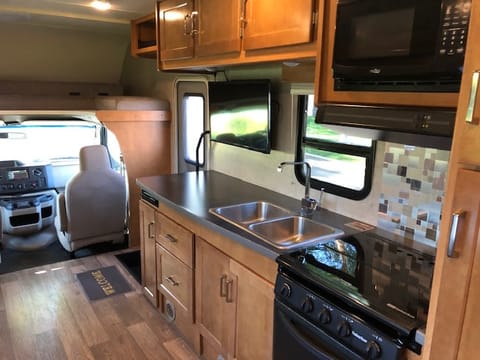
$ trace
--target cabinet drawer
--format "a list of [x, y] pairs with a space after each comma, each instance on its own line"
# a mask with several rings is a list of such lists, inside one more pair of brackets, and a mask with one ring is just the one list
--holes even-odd
[[178, 259], [157, 243], [157, 273], [158, 289], [161, 291], [170, 293], [174, 297], [190, 312], [192, 305], [193, 279], [193, 270], [184, 264]]
[[161, 313], [169, 323], [175, 327], [183, 336], [193, 348], [195, 335], [194, 329], [195, 327], [193, 319], [193, 312], [186, 309], [177, 301], [177, 299], [167, 292], [163, 290], [159, 292], [159, 309]]
[[193, 233], [185, 228], [161, 214], [157, 212], [156, 216], [157, 224], [157, 242], [174, 255], [190, 267], [193, 267]]

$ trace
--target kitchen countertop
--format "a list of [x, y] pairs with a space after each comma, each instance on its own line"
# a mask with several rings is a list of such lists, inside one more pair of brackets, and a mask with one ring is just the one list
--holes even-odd
[[[253, 235], [209, 213], [210, 208], [232, 205], [255, 201], [266, 201], [294, 212], [299, 212], [301, 205], [301, 201], [238, 179], [215, 171], [201, 171], [178, 174], [144, 177], [136, 179], [137, 185], [155, 199], [208, 228], [218, 232], [272, 259], [276, 258], [281, 252]], [[356, 221], [324, 209], [315, 210], [312, 220], [334, 227], [344, 232], [346, 236], [352, 235], [360, 231], [345, 225]]]

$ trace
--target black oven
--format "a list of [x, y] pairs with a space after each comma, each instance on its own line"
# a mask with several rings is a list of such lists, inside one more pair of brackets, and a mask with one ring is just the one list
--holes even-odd
[[458, 92], [462, 72], [470, 12], [471, 0], [338, 0], [336, 15], [336, 24], [334, 42], [333, 67], [336, 90], [427, 91], [441, 91]]
[[421, 341], [428, 311], [429, 296], [435, 255], [415, 250], [380, 236], [376, 230], [340, 239], [334, 240], [292, 253], [281, 255], [277, 260], [279, 267], [275, 288], [274, 317], [274, 360], [286, 360], [297, 358], [304, 360], [313, 360], [402, 359], [406, 348], [421, 353]]

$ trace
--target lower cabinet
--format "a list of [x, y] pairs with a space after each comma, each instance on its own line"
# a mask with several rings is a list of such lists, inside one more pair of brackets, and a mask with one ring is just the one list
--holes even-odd
[[193, 281], [194, 277], [193, 262], [193, 252], [194, 234], [186, 228], [160, 213], [156, 212], [156, 278], [157, 282], [156, 289], [158, 290], [159, 298], [158, 306], [160, 311], [171, 324], [175, 326], [189, 343], [193, 345], [194, 339], [194, 311], [193, 307], [194, 291]]
[[156, 226], [155, 221], [156, 211], [154, 207], [140, 200], [139, 207], [140, 233], [141, 257], [141, 264], [142, 284], [144, 293], [148, 300], [151, 301], [154, 306], [158, 306], [158, 299], [156, 287]]
[[[253, 253], [240, 245], [222, 246], [230, 240], [190, 223], [173, 213], [166, 214], [141, 199], [140, 205], [141, 254], [142, 262], [142, 283], [145, 295], [158, 309], [169, 323], [174, 326], [203, 359], [212, 360], [230, 359], [245, 360], [267, 360], [272, 358], [274, 287], [272, 283], [276, 266], [274, 261]], [[269, 269], [268, 274], [269, 282], [249, 269], [258, 270], [259, 265], [265, 272], [265, 266]], [[241, 263], [231, 258], [238, 255], [237, 251], [244, 252]], [[215, 240], [210, 242], [204, 239]]]
[[199, 352], [205, 359], [270, 359], [272, 355], [273, 321], [273, 285], [264, 280], [202, 239], [196, 238], [196, 292], [197, 296], [196, 305]]

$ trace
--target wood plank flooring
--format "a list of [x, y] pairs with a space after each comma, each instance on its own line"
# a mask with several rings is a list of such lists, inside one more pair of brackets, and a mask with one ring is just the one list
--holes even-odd
[[[114, 256], [123, 251], [117, 251], [53, 264], [0, 275], [0, 360], [93, 359], [134, 359], [199, 360], [194, 352], [146, 299], [141, 291], [141, 287]], [[134, 289], [130, 292], [91, 302], [86, 296], [76, 277], [77, 273], [115, 264]]]

